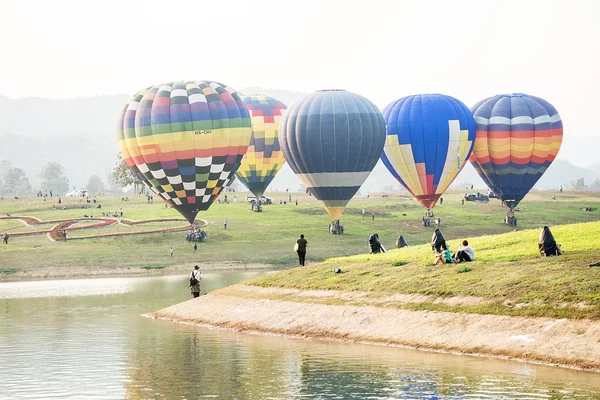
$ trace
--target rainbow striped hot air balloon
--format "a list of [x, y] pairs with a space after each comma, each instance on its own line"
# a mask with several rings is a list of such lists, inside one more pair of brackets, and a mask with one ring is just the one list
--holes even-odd
[[236, 174], [237, 178], [259, 199], [285, 162], [278, 138], [278, 132], [282, 113], [286, 108], [285, 104], [268, 96], [259, 93], [241, 96], [248, 108], [252, 121], [252, 133], [249, 147]]
[[211, 81], [181, 81], [157, 85], [141, 91], [128, 103], [122, 114], [123, 128], [116, 131], [123, 157], [134, 173], [141, 173], [150, 189], [181, 213], [192, 224], [199, 210], [207, 210], [237, 170], [250, 142], [251, 124], [247, 107], [237, 92], [223, 84]]
[[147, 182], [146, 178], [138, 169], [130, 153], [129, 148], [131, 146], [134, 152], [139, 151], [139, 149], [135, 149], [137, 145], [135, 138], [135, 114], [139, 105], [139, 103], [143, 96], [150, 88], [146, 88], [141, 90], [127, 103], [122, 107], [117, 126], [117, 141], [122, 157], [135, 176], [143, 182]]
[[292, 169], [314, 196], [323, 203], [327, 211], [334, 220], [339, 220], [346, 205], [358, 190], [377, 162], [385, 141], [385, 127], [382, 115], [374, 104], [362, 96], [342, 90], [326, 90], [309, 94], [289, 108], [282, 120], [279, 132], [279, 140], [286, 159]]
[[396, 179], [423, 205], [428, 208], [433, 208], [437, 201], [465, 165], [471, 153], [475, 137], [475, 124], [470, 111], [463, 103], [452, 97], [439, 94], [430, 94], [426, 95], [411, 95], [395, 101], [386, 107], [383, 113], [387, 129], [387, 139], [381, 158], [384, 164]]
[[562, 121], [556, 109], [548, 102], [538, 97], [518, 93], [494, 96], [480, 101], [471, 108], [476, 124], [477, 133], [471, 162], [483, 180], [489, 187], [508, 208], [514, 209], [544, 173], [556, 157], [561, 145], [563, 133]]

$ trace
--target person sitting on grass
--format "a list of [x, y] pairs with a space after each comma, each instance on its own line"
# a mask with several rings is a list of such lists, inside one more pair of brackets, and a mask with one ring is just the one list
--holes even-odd
[[565, 253], [560, 249], [560, 245], [557, 244], [553, 235], [548, 226], [544, 226], [539, 236], [538, 241], [539, 252], [541, 257], [556, 256], [560, 255]]
[[464, 261], [468, 262], [473, 261], [475, 257], [475, 253], [473, 248], [469, 245], [467, 240], [463, 240], [462, 242], [462, 246], [452, 258], [455, 263], [461, 263], [459, 262]]
[[443, 264], [452, 263], [452, 260], [450, 252], [447, 248], [446, 244], [445, 243], [441, 245], [441, 248], [442, 252], [436, 255], [436, 256], [432, 265], [433, 266], [437, 266], [437, 264], [441, 262]]

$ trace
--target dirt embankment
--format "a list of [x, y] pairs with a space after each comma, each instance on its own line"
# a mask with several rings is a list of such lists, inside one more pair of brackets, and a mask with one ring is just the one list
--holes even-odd
[[[232, 287], [152, 313], [153, 317], [188, 323], [213, 326], [248, 332], [329, 339], [400, 346], [465, 354], [496, 356], [590, 370], [600, 371], [600, 321], [518, 317], [425, 311], [416, 311], [371, 305], [367, 299], [359, 305], [342, 304], [349, 298], [356, 300], [357, 294], [334, 293], [341, 303], [336, 305], [319, 303], [318, 298], [330, 297], [332, 292], [305, 292], [286, 289], [266, 289], [242, 285]], [[477, 301], [473, 299], [462, 299], [467, 302]]]
[[[63, 267], [59, 266], [53, 267], [39, 268], [35, 266], [31, 269], [24, 270], [20, 270], [10, 274], [0, 275], [0, 281], [29, 280], [70, 278], [103, 277], [112, 277], [164, 275], [188, 274], [193, 267], [189, 262], [188, 264], [168, 266], [164, 268], [148, 269], [137, 267], [96, 267], [92, 266], [80, 267]], [[262, 264], [244, 264], [235, 262], [207, 263], [197, 262], [201, 267], [202, 272], [231, 271], [237, 271], [275, 269], [274, 265]]]

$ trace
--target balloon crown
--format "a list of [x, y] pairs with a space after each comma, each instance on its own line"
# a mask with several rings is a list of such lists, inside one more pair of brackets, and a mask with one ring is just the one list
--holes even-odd
[[497, 95], [497, 97], [511, 97], [509, 98], [516, 97], [529, 97], [527, 94], [523, 93], [507, 93], [503, 94]]

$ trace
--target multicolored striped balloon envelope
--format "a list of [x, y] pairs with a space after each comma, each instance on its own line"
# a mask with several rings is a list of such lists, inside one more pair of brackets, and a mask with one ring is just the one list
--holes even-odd
[[342, 90], [325, 90], [308, 95], [291, 106], [283, 117], [279, 131], [279, 141], [287, 162], [303, 183], [317, 199], [321, 201], [332, 218], [337, 221], [342, 214], [346, 205], [358, 190], [377, 162], [385, 141], [385, 127], [382, 115], [374, 104], [362, 96]]
[[549, 103], [541, 98], [518, 93], [494, 96], [480, 101], [471, 108], [476, 124], [477, 134], [471, 162], [483, 180], [508, 208], [514, 209], [544, 173], [556, 157], [561, 145], [563, 133], [562, 121], [556, 109]]
[[236, 174], [237, 178], [255, 195], [257, 199], [261, 197], [268, 186], [284, 164], [285, 160], [279, 144], [278, 133], [282, 113], [286, 108], [285, 104], [268, 96], [259, 93], [241, 96], [247, 106], [251, 116], [252, 124], [252, 133], [249, 147]]
[[471, 153], [475, 137], [475, 124], [470, 111], [463, 103], [452, 97], [439, 94], [429, 94], [425, 95], [411, 95], [395, 101], [386, 107], [383, 113], [387, 129], [387, 138], [381, 158], [384, 164], [396, 179], [423, 205], [428, 208], [433, 208], [437, 201], [465, 165]]
[[248, 147], [251, 133], [251, 122], [247, 107], [237, 92], [222, 84], [211, 81], [181, 81], [157, 85], [141, 91], [127, 104], [122, 113], [122, 126], [117, 129], [117, 137], [123, 157], [134, 173], [143, 175], [144, 181], [154, 193], [159, 195], [192, 223], [199, 211], [208, 209], [236, 172]]
[[[122, 157], [135, 176], [143, 182], [147, 182], [145, 176], [140, 172], [131, 156], [128, 145], [134, 147], [138, 145], [135, 142], [130, 140], [126, 141], [126, 138], [135, 138], [134, 124], [135, 118], [135, 113], [143, 96], [150, 88], [146, 88], [141, 90], [127, 103], [122, 107], [117, 124], [117, 141]], [[139, 149], [134, 149], [134, 153], [139, 153]]]

